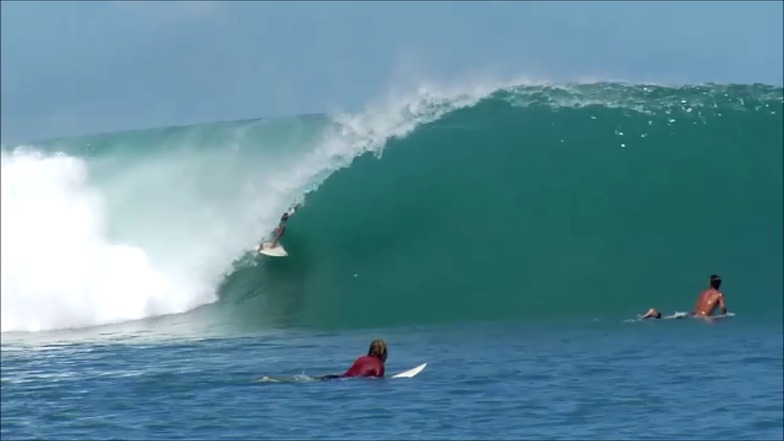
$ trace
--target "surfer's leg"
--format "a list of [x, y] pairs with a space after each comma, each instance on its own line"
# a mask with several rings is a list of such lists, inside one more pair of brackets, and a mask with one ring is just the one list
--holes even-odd
[[661, 318], [661, 313], [659, 313], [655, 308], [651, 308], [643, 315], [638, 317], [640, 319]]
[[276, 247], [278, 242], [282, 236], [285, 231], [285, 226], [280, 226], [275, 237], [271, 243], [271, 248], [275, 248]]
[[329, 380], [338, 379], [342, 377], [342, 375], [338, 374], [327, 374], [329, 375], [325, 375], [318, 378], [321, 380]]

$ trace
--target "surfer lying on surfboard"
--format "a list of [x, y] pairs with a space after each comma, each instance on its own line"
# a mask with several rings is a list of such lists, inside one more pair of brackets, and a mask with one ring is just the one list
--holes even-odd
[[[714, 274], [710, 276], [709, 285], [707, 289], [700, 293], [697, 300], [693, 311], [683, 317], [688, 317], [709, 318], [717, 308], [720, 308], [721, 314], [726, 316], [727, 310], [724, 300], [724, 295], [719, 291], [722, 281], [720, 277]], [[650, 308], [645, 314], [639, 317], [639, 319], [661, 319], [663, 315], [654, 308]], [[670, 318], [676, 318], [674, 315]]]
[[369, 349], [367, 355], [361, 356], [356, 359], [348, 370], [342, 374], [331, 374], [320, 377], [324, 380], [331, 379], [354, 377], [383, 377], [385, 372], [384, 364], [387, 358], [387, 346], [383, 340], [377, 339], [370, 343]]

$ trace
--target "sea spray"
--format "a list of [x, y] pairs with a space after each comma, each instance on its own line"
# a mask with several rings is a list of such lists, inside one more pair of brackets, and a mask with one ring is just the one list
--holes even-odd
[[183, 312], [218, 299], [218, 284], [233, 270], [235, 261], [273, 229], [280, 213], [316, 189], [333, 171], [349, 166], [354, 158], [366, 152], [380, 152], [388, 138], [405, 136], [420, 125], [435, 120], [453, 110], [473, 104], [499, 88], [498, 83], [440, 91], [436, 88], [421, 88], [412, 96], [400, 97], [361, 113], [257, 120], [120, 133], [50, 141], [22, 148], [3, 147], [3, 228], [2, 291], [3, 331], [33, 331], [97, 325]]
[[101, 193], [89, 184], [84, 160], [61, 154], [47, 155], [27, 149], [19, 149], [8, 153], [2, 151], [2, 242], [2, 331], [23, 330], [32, 331], [109, 323], [142, 318], [157, 314], [183, 312], [212, 297], [214, 293], [199, 287], [195, 280], [168, 277], [152, 263], [143, 250], [133, 245], [109, 239], [106, 234], [106, 214]]

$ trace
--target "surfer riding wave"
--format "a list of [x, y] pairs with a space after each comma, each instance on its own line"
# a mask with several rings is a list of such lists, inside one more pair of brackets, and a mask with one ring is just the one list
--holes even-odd
[[[267, 248], [275, 248], [283, 235], [286, 229], [286, 224], [289, 218], [290, 214], [293, 214], [296, 209], [301, 205], [297, 204], [282, 214], [278, 226], [275, 230], [273, 240], [268, 244]], [[266, 244], [262, 241], [259, 245], [258, 251], [264, 250]]]

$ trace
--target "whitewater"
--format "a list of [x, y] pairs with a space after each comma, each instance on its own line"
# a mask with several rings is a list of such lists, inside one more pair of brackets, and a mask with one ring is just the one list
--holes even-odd
[[[408, 94], [395, 93], [362, 111], [254, 119], [81, 136], [2, 146], [1, 292], [2, 334], [2, 438], [79, 439], [385, 438], [498, 439], [635, 439], [655, 428], [661, 437], [704, 439], [782, 439], [782, 320], [784, 249], [784, 91], [780, 86], [597, 83], [560, 85], [481, 81], [452, 88], [428, 85]], [[263, 376], [290, 378], [343, 372], [378, 337], [388, 344], [387, 372], [398, 372], [428, 362], [427, 370], [409, 380], [372, 379], [287, 384], [255, 382]], [[666, 313], [688, 310], [713, 273], [719, 273], [731, 320], [629, 321], [652, 306]], [[267, 259], [254, 251], [260, 239], [272, 233], [282, 212], [297, 204], [282, 240], [290, 256]]]
[[[612, 83], [545, 85], [521, 81], [480, 81], [451, 88], [428, 84], [409, 94], [394, 93], [359, 112], [220, 122], [34, 142], [2, 147], [2, 332], [30, 332], [98, 326], [184, 313], [208, 304], [236, 305], [222, 320], [269, 325], [285, 315], [284, 326], [300, 324], [331, 327], [582, 314], [630, 315], [656, 301], [659, 308], [683, 310], [685, 292], [698, 290], [708, 274], [720, 271], [745, 293], [732, 304], [764, 313], [780, 302], [781, 232], [781, 163], [782, 89], [759, 85], [672, 86]], [[275, 263], [254, 257], [252, 250], [273, 231], [282, 212], [300, 204], [284, 240], [291, 257]], [[628, 287], [661, 273], [628, 296]], [[718, 208], [723, 215], [708, 222], [699, 220]], [[384, 315], [372, 314], [381, 301], [386, 302]], [[420, 297], [416, 310], [403, 306]], [[591, 296], [575, 294], [589, 288]]]
[[[470, 106], [494, 92], [520, 82], [487, 82], [444, 88], [431, 84], [419, 87], [413, 95], [394, 95], [360, 113], [347, 113], [290, 120], [268, 119], [92, 136], [2, 147], [2, 331], [41, 331], [102, 325], [184, 312], [218, 300], [217, 288], [238, 257], [253, 247], [275, 227], [279, 214], [302, 201], [329, 176], [365, 152], [380, 154], [388, 139], [407, 136], [412, 130], [457, 109]], [[252, 138], [253, 132], [264, 132], [264, 139]]]

